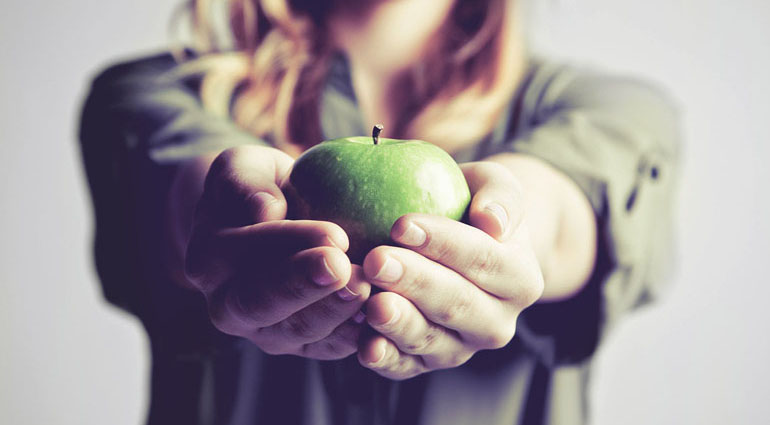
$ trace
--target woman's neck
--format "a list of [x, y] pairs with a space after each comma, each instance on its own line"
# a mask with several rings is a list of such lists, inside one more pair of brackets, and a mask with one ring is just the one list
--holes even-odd
[[398, 0], [379, 3], [364, 13], [340, 13], [332, 22], [332, 36], [337, 47], [347, 55], [350, 65], [353, 88], [366, 126], [370, 127], [376, 123], [381, 123], [390, 128], [399, 117], [399, 106], [403, 104], [401, 96], [408, 96], [410, 93], [401, 93], [398, 84], [404, 74], [424, 55], [437, 31], [447, 19], [455, 0]]
[[352, 85], [355, 93], [359, 109], [363, 119], [364, 128], [370, 128], [376, 124], [383, 124], [386, 129], [393, 129], [394, 124], [398, 118], [397, 97], [397, 82], [400, 72], [393, 70], [371, 69], [366, 62], [362, 63], [358, 57], [352, 55], [349, 60]]

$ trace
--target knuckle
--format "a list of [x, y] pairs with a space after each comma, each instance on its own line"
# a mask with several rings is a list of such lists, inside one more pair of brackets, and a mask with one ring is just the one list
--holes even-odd
[[442, 332], [436, 326], [430, 326], [426, 332], [415, 341], [405, 344], [404, 351], [413, 354], [429, 354], [435, 351], [435, 344], [438, 338], [440, 337]]
[[383, 360], [380, 364], [366, 366], [379, 374], [390, 379], [398, 381], [404, 380], [416, 376], [425, 371], [425, 368], [417, 364], [418, 362], [413, 356], [407, 355], [400, 355], [397, 353]]
[[228, 308], [224, 305], [224, 300], [219, 297], [216, 297], [210, 301], [208, 305], [208, 311], [210, 320], [216, 329], [224, 333], [231, 335], [240, 335], [240, 329], [237, 325], [237, 321], [235, 317], [233, 317]]
[[428, 238], [427, 248], [438, 261], [439, 263], [450, 264], [454, 263], [456, 255], [456, 249], [457, 241], [453, 238], [449, 237], [433, 238]]
[[214, 215], [227, 222], [240, 225], [251, 224], [248, 214], [270, 208], [270, 203], [264, 205], [255, 193], [262, 191], [272, 191], [274, 184], [270, 184], [260, 169], [250, 162], [250, 156], [246, 152], [251, 152], [254, 148], [246, 147], [235, 147], [223, 151], [212, 163], [204, 183], [203, 204], [211, 206], [218, 212]]
[[454, 353], [449, 356], [443, 368], [452, 368], [461, 366], [465, 363], [471, 358], [473, 353], [468, 352], [464, 351], [460, 351]]
[[529, 276], [519, 281], [518, 293], [515, 299], [516, 304], [521, 308], [527, 307], [533, 304], [542, 296], [544, 289], [544, 278], [541, 271], [538, 269]]
[[405, 264], [403, 276], [398, 281], [393, 284], [396, 292], [408, 299], [416, 294], [418, 294], [426, 288], [431, 286], [430, 280], [434, 278], [425, 270], [419, 267], [410, 267]]
[[293, 354], [295, 350], [292, 349], [292, 347], [286, 344], [282, 344], [276, 341], [256, 341], [252, 340], [252, 342], [260, 348], [260, 350], [267, 354], [272, 355], [280, 355]]
[[410, 361], [409, 357], [405, 355], [401, 355], [393, 349], [393, 353], [386, 357], [380, 367], [381, 370], [387, 371], [398, 376], [403, 376], [407, 373], [410, 368]]
[[233, 335], [246, 336], [270, 323], [270, 311], [264, 308], [264, 301], [248, 293], [248, 298], [244, 300], [244, 294], [231, 282], [215, 290], [208, 298], [208, 311], [211, 322], [217, 329], [225, 333]]
[[449, 325], [450, 328], [453, 324], [460, 323], [466, 320], [471, 313], [472, 307], [472, 297], [462, 294], [455, 297], [452, 301], [445, 304], [443, 309], [438, 312], [437, 318], [440, 323]]
[[341, 321], [344, 313], [340, 308], [337, 300], [340, 299], [338, 295], [334, 294], [334, 295], [325, 297], [313, 303], [314, 315], [316, 321], [337, 322]]
[[311, 290], [308, 284], [307, 278], [303, 276], [299, 276], [287, 280], [284, 285], [281, 285], [289, 299], [303, 300], [309, 297]]
[[488, 349], [497, 349], [505, 347], [513, 338], [515, 333], [515, 327], [496, 326], [492, 328], [483, 340], [481, 348]]
[[207, 186], [209, 186], [222, 179], [226, 179], [232, 176], [235, 159], [241, 154], [241, 148], [236, 147], [225, 150], [218, 155], [211, 164], [206, 180]]
[[542, 295], [544, 291], [544, 278], [540, 270], [538, 270], [530, 281], [530, 285], [527, 286], [525, 296], [526, 305], [528, 306], [534, 304]]
[[[320, 344], [320, 347], [317, 348], [319, 352], [318, 356], [325, 360], [334, 360], [346, 357], [354, 352], [356, 348], [355, 345], [347, 340], [332, 340], [330, 337], [314, 344]], [[310, 345], [306, 345], [305, 347], [310, 347]]]
[[257, 327], [262, 326], [266, 321], [266, 310], [260, 297], [252, 293], [245, 294], [242, 291], [230, 290], [224, 300], [226, 309], [230, 315], [246, 325]]
[[503, 269], [503, 262], [501, 257], [498, 253], [488, 249], [481, 249], [474, 254], [470, 260], [469, 268], [477, 277], [477, 278], [482, 280], [493, 277], [501, 273]]
[[344, 344], [336, 343], [329, 340], [325, 340], [321, 342], [323, 350], [330, 358], [338, 358], [345, 355], [349, 353], [349, 344]]
[[303, 314], [294, 314], [282, 322], [281, 325], [283, 332], [292, 339], [303, 342], [313, 342], [316, 336], [312, 325]]

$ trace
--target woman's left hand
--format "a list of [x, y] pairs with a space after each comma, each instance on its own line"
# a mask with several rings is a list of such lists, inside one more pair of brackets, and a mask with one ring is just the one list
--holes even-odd
[[540, 297], [544, 286], [543, 277], [524, 222], [522, 194], [515, 178], [505, 166], [489, 162], [465, 163], [462, 168], [473, 195], [469, 213], [470, 225], [439, 216], [420, 214], [408, 214], [398, 219], [391, 229], [391, 238], [402, 247], [378, 246], [365, 257], [363, 268], [368, 280], [385, 291], [371, 297], [367, 303], [367, 321], [378, 334], [360, 343], [358, 358], [361, 364], [388, 378], [400, 380], [433, 370], [455, 367], [465, 363], [479, 350], [502, 348], [513, 338], [518, 315]]

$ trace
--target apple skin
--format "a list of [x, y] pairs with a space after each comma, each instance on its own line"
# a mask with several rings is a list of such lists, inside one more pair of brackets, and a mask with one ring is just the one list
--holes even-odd
[[348, 137], [323, 142], [306, 151], [295, 163], [289, 179], [294, 202], [289, 204], [296, 218], [330, 221], [339, 225], [347, 232], [350, 242], [348, 255], [354, 263], [360, 263], [368, 251], [378, 245], [391, 244], [390, 231], [393, 224], [402, 215], [415, 212], [446, 216], [455, 220], [462, 220], [471, 198], [470, 191], [462, 172], [451, 156], [439, 147], [423, 141], [380, 138], [377, 144], [370, 137]]

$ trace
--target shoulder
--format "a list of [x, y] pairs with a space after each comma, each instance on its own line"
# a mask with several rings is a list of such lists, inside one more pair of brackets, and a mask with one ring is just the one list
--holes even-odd
[[[549, 152], [557, 152], [556, 145], [574, 145], [587, 131], [613, 135], [617, 139], [649, 142], [656, 146], [668, 156], [678, 157], [680, 138], [680, 104], [670, 92], [659, 84], [637, 76], [621, 74], [598, 68], [539, 56], [529, 56], [523, 75], [513, 96], [489, 137], [467, 152], [463, 151], [458, 157], [463, 160], [478, 159], [512, 149], [516, 151], [525, 150], [535, 142]], [[600, 149], [600, 144], [592, 143], [592, 147]]]
[[179, 108], [187, 109], [199, 107], [198, 82], [195, 78], [181, 78], [174, 72], [179, 64], [176, 58], [167, 52], [121, 60], [96, 71], [91, 79], [87, 94], [84, 110], [84, 119], [92, 112], [104, 113], [106, 111], [122, 114], [148, 113], [152, 115], [165, 115], [171, 110]]
[[[100, 152], [107, 150], [124, 159], [128, 153], [138, 156], [157, 164], [175, 163], [206, 154], [245, 144], [265, 144], [264, 140], [257, 138], [240, 128], [228, 117], [213, 113], [203, 107], [200, 97], [200, 76], [181, 72], [181, 65], [169, 52], [118, 62], [97, 73], [93, 80], [82, 111], [80, 127], [80, 140], [84, 152]], [[105, 155], [93, 155], [97, 160]]]
[[172, 70], [178, 64], [175, 59], [168, 51], [155, 54], [130, 58], [121, 59], [114, 63], [107, 65], [103, 65], [94, 75], [91, 79], [91, 84], [92, 88], [102, 88], [111, 86], [123, 82], [123, 83], [145, 78], [156, 78]]
[[155, 112], [166, 108], [169, 103], [178, 103], [181, 96], [188, 107], [194, 104], [194, 92], [183, 87], [179, 82], [169, 78], [169, 73], [176, 67], [176, 61], [170, 53], [159, 53], [153, 55], [124, 60], [103, 67], [94, 73], [90, 80], [83, 108], [82, 123], [84, 131], [92, 125], [102, 125], [106, 121], [114, 120], [123, 121], [130, 115], [143, 111]]
[[595, 120], [610, 122], [619, 127], [671, 135], [677, 132], [680, 113], [679, 103], [668, 89], [649, 79], [634, 75], [628, 75], [581, 64], [569, 63], [541, 57], [534, 57], [529, 60], [528, 70], [517, 93], [520, 119], [517, 123], [527, 129], [541, 124], [552, 118], [576, 112], [586, 114]]

